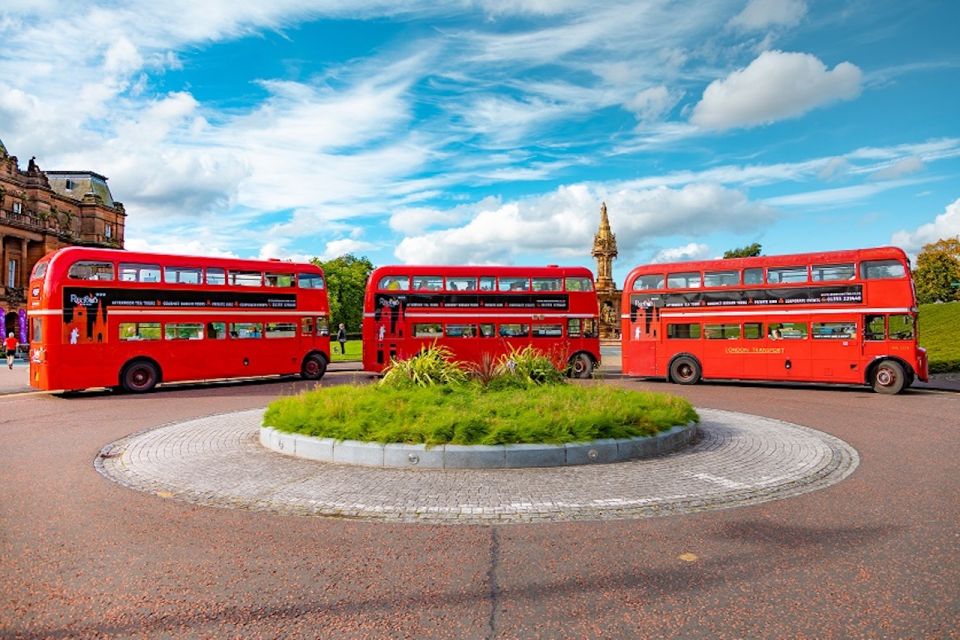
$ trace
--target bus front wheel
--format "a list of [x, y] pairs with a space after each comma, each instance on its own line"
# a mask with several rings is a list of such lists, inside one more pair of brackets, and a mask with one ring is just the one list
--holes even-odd
[[903, 366], [892, 360], [883, 360], [878, 364], [874, 370], [872, 378], [872, 387], [875, 392], [886, 394], [897, 394], [903, 389], [907, 378]]
[[701, 371], [699, 363], [693, 358], [685, 356], [681, 356], [674, 360], [670, 366], [670, 374], [671, 380], [679, 384], [687, 385], [696, 384], [701, 379]]
[[571, 358], [570, 364], [570, 377], [581, 379], [587, 379], [591, 377], [594, 365], [592, 359], [586, 353], [580, 353]]
[[141, 393], [150, 391], [155, 387], [159, 380], [159, 372], [156, 366], [151, 362], [144, 360], [139, 360], [128, 364], [123, 370], [121, 374], [121, 384], [124, 390], [134, 393]]
[[320, 380], [325, 373], [327, 365], [327, 361], [322, 355], [316, 354], [311, 354], [305, 358], [301, 372], [301, 378], [309, 380]]

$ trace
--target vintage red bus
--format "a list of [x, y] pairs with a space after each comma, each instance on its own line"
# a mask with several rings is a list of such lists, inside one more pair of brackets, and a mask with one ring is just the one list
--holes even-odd
[[530, 345], [547, 353], [558, 362], [568, 365], [571, 376], [587, 379], [600, 361], [598, 305], [591, 272], [584, 267], [444, 266], [404, 266], [382, 266], [371, 273], [365, 292], [363, 327], [363, 366], [367, 371], [382, 372], [395, 359], [407, 358], [436, 343], [451, 350], [457, 360], [476, 363]]
[[145, 392], [163, 382], [300, 373], [306, 379], [321, 379], [330, 357], [329, 308], [323, 272], [313, 264], [153, 254], [118, 250], [72, 247], [53, 252], [36, 263], [30, 279], [28, 309], [30, 325], [30, 384], [41, 390], [73, 390], [94, 387], [119, 387], [130, 392]]
[[917, 379], [927, 380], [927, 357], [917, 341], [917, 305], [907, 257], [901, 249], [885, 248], [647, 265], [634, 268], [625, 279], [622, 302], [622, 372], [629, 376], [660, 377], [682, 384], [694, 384], [702, 378], [865, 384], [882, 393], [897, 393]]

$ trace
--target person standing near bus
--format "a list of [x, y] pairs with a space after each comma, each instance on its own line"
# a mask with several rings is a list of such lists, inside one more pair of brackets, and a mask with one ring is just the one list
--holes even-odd
[[340, 344], [341, 348], [341, 355], [345, 354], [346, 331], [344, 323], [340, 323], [337, 334], [337, 340]]
[[4, 342], [4, 346], [6, 351], [6, 356], [8, 367], [11, 371], [13, 369], [13, 365], [18, 343], [13, 332], [10, 332]]

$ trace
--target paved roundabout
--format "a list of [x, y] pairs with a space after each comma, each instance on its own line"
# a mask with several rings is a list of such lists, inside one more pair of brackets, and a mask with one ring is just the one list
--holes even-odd
[[386, 469], [317, 462], [289, 457], [265, 449], [258, 441], [263, 409], [211, 416], [163, 426], [126, 437], [104, 447], [94, 462], [99, 473], [129, 488], [195, 504], [288, 514], [402, 522], [421, 522], [446, 524], [507, 523], [638, 518], [727, 508], [787, 498], [831, 486], [851, 474], [860, 462], [857, 452], [842, 440], [809, 428], [774, 419], [714, 409], [698, 409], [701, 419], [698, 438], [680, 453], [653, 459], [579, 467], [485, 470]]

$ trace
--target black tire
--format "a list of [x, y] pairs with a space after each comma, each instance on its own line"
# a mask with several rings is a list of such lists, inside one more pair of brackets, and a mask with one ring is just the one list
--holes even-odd
[[159, 381], [160, 376], [157, 366], [151, 362], [146, 360], [138, 360], [130, 363], [123, 368], [121, 375], [121, 386], [125, 391], [133, 393], [144, 393], [153, 390]]
[[306, 380], [318, 380], [322, 378], [325, 373], [327, 366], [327, 360], [322, 354], [311, 354], [305, 358], [301, 370], [301, 377]]
[[887, 394], [897, 394], [903, 389], [907, 380], [907, 376], [902, 365], [893, 360], [882, 360], [875, 368], [873, 372], [871, 381], [873, 390], [878, 393]]
[[569, 375], [571, 378], [584, 379], [589, 379], [592, 375], [594, 366], [593, 360], [586, 353], [579, 353], [571, 358], [569, 365]]
[[675, 359], [670, 366], [670, 377], [673, 382], [684, 385], [690, 385], [698, 383], [701, 378], [701, 368], [698, 362], [694, 358], [686, 356], [682, 356]]

